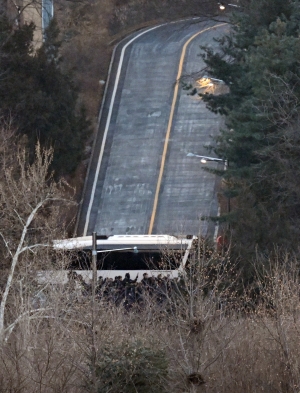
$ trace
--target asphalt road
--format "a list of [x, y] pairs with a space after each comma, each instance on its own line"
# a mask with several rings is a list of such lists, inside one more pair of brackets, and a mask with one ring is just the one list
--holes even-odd
[[[223, 35], [229, 27], [221, 22], [192, 20], [164, 25], [139, 32], [123, 41], [116, 49], [107, 85], [106, 97], [101, 112], [98, 134], [95, 144], [78, 222], [77, 235], [88, 235], [95, 231], [99, 234], [166, 234], [175, 235], [190, 234], [213, 235], [214, 225], [202, 220], [202, 216], [216, 215], [218, 210], [216, 191], [216, 177], [202, 169], [203, 165], [196, 157], [187, 157], [188, 152], [204, 155], [210, 155], [205, 147], [213, 142], [210, 137], [218, 133], [222, 119], [208, 111], [202, 101], [196, 96], [188, 95], [180, 83], [176, 83], [178, 76], [186, 76], [186, 80], [194, 81], [193, 76], [205, 67], [200, 54], [202, 44], [217, 48], [214, 38]], [[211, 167], [218, 164], [208, 163]]]

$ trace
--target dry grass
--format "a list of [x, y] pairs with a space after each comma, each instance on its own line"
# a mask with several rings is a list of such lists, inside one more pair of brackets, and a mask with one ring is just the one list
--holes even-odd
[[[169, 326], [166, 320], [162, 320], [158, 323], [145, 326], [142, 316], [124, 315], [123, 310], [111, 309], [101, 309], [101, 317], [98, 323], [97, 347], [99, 351], [108, 345], [116, 349], [126, 342], [138, 341], [151, 348], [164, 349], [169, 360], [169, 373], [168, 384], [173, 392], [214, 392], [219, 393], [252, 392], [297, 392], [299, 388], [298, 380], [292, 381], [286, 360], [282, 354], [281, 344], [276, 335], [276, 322], [271, 319], [247, 318], [249, 319], [232, 317], [217, 321], [204, 337], [188, 336], [182, 337], [174, 326]], [[19, 330], [3, 348], [0, 354], [1, 364], [1, 392], [21, 391], [40, 392], [81, 392], [83, 386], [90, 377], [88, 364], [91, 354], [89, 330], [75, 321], [71, 322], [54, 320], [53, 322], [40, 322], [25, 338]], [[299, 375], [297, 360], [299, 356], [299, 331], [286, 320], [285, 333], [292, 350], [290, 355], [296, 361], [294, 368], [298, 379]], [[192, 374], [201, 376], [203, 384], [192, 384], [188, 378]], [[86, 308], [76, 311], [83, 313], [87, 319]], [[25, 332], [29, 326], [23, 326]]]
[[[90, 296], [76, 300], [73, 293], [62, 287], [46, 289], [47, 299], [46, 310], [36, 314], [28, 314], [15, 329], [7, 342], [2, 345], [0, 353], [0, 392], [72, 392], [97, 391], [91, 384], [91, 359], [94, 345], [96, 349], [96, 365], [103, 361], [102, 353], [123, 354], [122, 348], [130, 343], [156, 351], [164, 351], [168, 364], [168, 376], [165, 384], [171, 392], [238, 393], [242, 392], [293, 393], [299, 392], [300, 384], [299, 364], [300, 346], [298, 277], [295, 272], [278, 266], [270, 272], [258, 298], [237, 297], [232, 290], [219, 288], [233, 273], [222, 264], [222, 269], [214, 269], [213, 278], [203, 266], [198, 271], [198, 278], [180, 285], [181, 291], [175, 296], [170, 294], [162, 305], [148, 297], [142, 307], [126, 312], [122, 305], [118, 307], [98, 299], [94, 316]], [[115, 385], [110, 386], [111, 392], [120, 392]], [[248, 307], [252, 300], [255, 304], [255, 308]], [[28, 308], [33, 303], [28, 296]], [[18, 306], [21, 302], [15, 302], [15, 313]], [[93, 343], [93, 328], [96, 337]], [[13, 296], [19, 296], [16, 289]], [[173, 294], [178, 290], [173, 286]], [[137, 387], [137, 392], [144, 392]]]

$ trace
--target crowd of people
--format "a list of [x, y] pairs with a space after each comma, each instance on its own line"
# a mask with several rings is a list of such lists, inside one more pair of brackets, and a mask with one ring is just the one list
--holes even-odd
[[[170, 273], [166, 276], [159, 274], [156, 276], [149, 276], [148, 273], [143, 273], [143, 277], [141, 281], [138, 281], [138, 274], [133, 280], [130, 276], [130, 273], [126, 273], [124, 279], [120, 276], [115, 276], [115, 278], [104, 278], [100, 276], [97, 281], [95, 291], [97, 299], [103, 299], [118, 306], [123, 304], [126, 309], [130, 308], [135, 304], [142, 305], [150, 298], [155, 300], [158, 304], [162, 304], [171, 293], [171, 292], [178, 284], [178, 279], [171, 278]], [[69, 285], [70, 290], [77, 294], [81, 299], [91, 296], [92, 292], [92, 283], [86, 283], [81, 274], [78, 274], [74, 271], [70, 271], [68, 275]]]

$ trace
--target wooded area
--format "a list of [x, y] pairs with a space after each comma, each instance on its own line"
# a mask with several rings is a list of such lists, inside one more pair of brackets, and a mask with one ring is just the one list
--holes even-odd
[[222, 79], [230, 88], [229, 93], [217, 96], [209, 95], [202, 96], [210, 109], [225, 116], [226, 125], [217, 139], [214, 151], [221, 157], [228, 161], [228, 169], [223, 175], [226, 182], [225, 193], [232, 201], [233, 210], [222, 218], [228, 223], [235, 255], [240, 256], [247, 264], [256, 253], [271, 253], [278, 247], [294, 252], [298, 252], [300, 201], [300, 191], [297, 179], [299, 175], [299, 96], [300, 92], [299, 77], [299, 32], [300, 10], [298, 1], [253, 1], [241, 2], [241, 7], [231, 16], [232, 30], [230, 35], [220, 40], [221, 53], [213, 53], [207, 48], [205, 58], [212, 76]]
[[78, 108], [78, 94], [74, 83], [69, 74], [62, 72], [60, 65], [58, 30], [54, 19], [45, 34], [45, 41], [39, 49], [34, 50], [33, 41], [34, 23], [26, 24], [16, 27], [5, 14], [0, 14], [1, 54], [0, 72], [2, 76], [0, 82], [0, 112], [2, 117], [13, 123], [16, 132], [21, 136], [26, 136], [26, 143], [32, 160], [37, 141], [44, 147], [54, 147], [54, 153], [52, 167], [55, 171], [55, 176], [59, 176], [73, 173], [82, 159], [84, 146], [90, 131], [84, 108]]
[[[33, 25], [17, 25], [2, 12], [0, 19], [0, 211], [1, 294], [0, 317], [0, 392], [79, 393], [162, 393], [172, 391], [176, 393], [254, 393], [299, 393], [300, 375], [298, 363], [300, 353], [299, 310], [299, 259], [297, 237], [299, 230], [299, 187], [297, 179], [299, 168], [299, 35], [300, 5], [298, 0], [243, 0], [230, 19], [232, 33], [220, 41], [221, 52], [213, 53], [207, 48], [204, 56], [212, 76], [224, 80], [230, 91], [220, 96], [207, 95], [203, 97], [210, 109], [226, 116], [226, 125], [217, 139], [214, 149], [218, 156], [228, 161], [227, 171], [222, 173], [225, 197], [231, 199], [231, 212], [224, 212], [219, 219], [226, 230], [223, 247], [215, 251], [203, 241], [196, 249], [183, 276], [153, 289], [132, 284], [133, 292], [141, 290], [141, 300], [128, 305], [127, 295], [116, 303], [112, 285], [101, 285], [98, 292], [87, 293], [82, 282], [69, 279], [67, 284], [38, 281], [37, 272], [46, 269], [65, 269], [70, 261], [70, 256], [52, 249], [52, 240], [67, 236], [69, 222], [66, 213], [74, 204], [72, 197], [74, 191], [62, 176], [71, 173], [82, 159], [89, 135], [89, 120], [93, 121], [98, 108], [92, 97], [101, 97], [100, 78], [105, 79], [112, 39], [140, 24], [207, 12], [206, 4], [193, 1], [160, 1], [132, 0], [67, 2], [58, 3], [58, 25], [64, 25], [59, 36], [55, 20], [46, 34], [44, 46], [34, 52], [32, 45]], [[88, 117], [81, 108], [81, 103], [86, 103]]]

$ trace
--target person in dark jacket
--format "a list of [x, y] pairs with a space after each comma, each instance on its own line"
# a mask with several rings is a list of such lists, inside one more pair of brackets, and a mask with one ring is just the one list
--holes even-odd
[[127, 273], [126, 272], [125, 277], [122, 282], [124, 287], [125, 287], [125, 300], [124, 305], [126, 309], [129, 309], [135, 297], [135, 291], [134, 293], [136, 283], [138, 278], [138, 273], [134, 280], [131, 279], [129, 273]]
[[141, 281], [142, 284], [146, 289], [149, 285], [149, 278], [148, 273], [144, 272], [146, 273], [143, 273], [143, 279]]
[[125, 286], [129, 285], [134, 284], [136, 283], [138, 278], [138, 273], [135, 279], [133, 281], [130, 277], [130, 273], [126, 273], [125, 276], [125, 277], [122, 282], [123, 282], [124, 287]]

